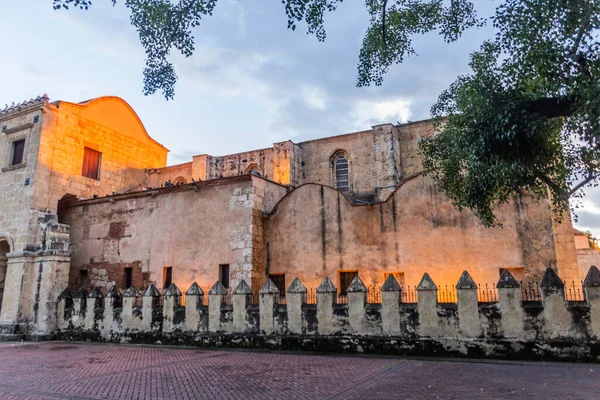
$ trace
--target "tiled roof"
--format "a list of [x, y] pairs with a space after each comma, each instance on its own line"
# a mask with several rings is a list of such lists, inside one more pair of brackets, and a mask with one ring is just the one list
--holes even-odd
[[47, 103], [49, 100], [48, 94], [44, 94], [44, 95], [33, 98], [27, 101], [27, 100], [20, 103], [15, 104], [7, 105], [2, 109], [0, 109], [0, 115], [4, 115], [14, 111], [18, 111], [24, 108], [34, 105]]
[[585, 236], [585, 233], [582, 232], [574, 228], [573, 229], [573, 234], [577, 236]]

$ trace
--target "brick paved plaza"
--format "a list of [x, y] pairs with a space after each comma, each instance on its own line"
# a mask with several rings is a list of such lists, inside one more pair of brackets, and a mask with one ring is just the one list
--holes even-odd
[[172, 398], [195, 399], [386, 399], [600, 399], [600, 364], [492, 363], [300, 354], [138, 346], [48, 342], [44, 343], [0, 343], [0, 399], [163, 399]]

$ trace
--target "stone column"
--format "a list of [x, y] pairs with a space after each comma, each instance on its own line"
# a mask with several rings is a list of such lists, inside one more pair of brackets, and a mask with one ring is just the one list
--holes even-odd
[[564, 295], [564, 284], [558, 275], [551, 267], [547, 268], [540, 284], [542, 300], [544, 308], [543, 313], [545, 323], [544, 330], [545, 334], [549, 339], [553, 339], [559, 337], [567, 336], [571, 328], [572, 322], [571, 314], [567, 311]]
[[[71, 315], [72, 311], [72, 294], [69, 288], [67, 288], [58, 296], [57, 315], [57, 325], [58, 329], [66, 329], [68, 328]], [[65, 314], [68, 308], [71, 308], [67, 317], [65, 319]]]
[[96, 309], [102, 308], [102, 305], [104, 296], [100, 288], [96, 286], [94, 286], [88, 295], [86, 312], [85, 319], [85, 330], [94, 330], [98, 328], [97, 324], [95, 323], [95, 319]]
[[85, 318], [87, 309], [87, 298], [88, 294], [86, 288], [82, 287], [72, 294], [73, 299], [73, 314], [71, 319], [73, 324], [74, 328], [84, 327]]
[[227, 293], [227, 291], [220, 281], [217, 281], [209, 291], [208, 294], [209, 298], [209, 302], [208, 306], [209, 310], [209, 314], [208, 331], [214, 333], [221, 331], [221, 325], [220, 321], [221, 313], [221, 307], [223, 302], [223, 298]]
[[247, 312], [246, 310], [249, 303], [249, 299], [252, 294], [252, 289], [244, 279], [238, 285], [234, 291], [232, 300], [233, 306], [233, 326], [234, 332], [239, 333], [246, 332], [249, 326], [247, 319]]
[[137, 298], [141, 296], [141, 293], [132, 285], [123, 295], [122, 325], [123, 331], [134, 330], [138, 330], [142, 327], [141, 320], [141, 316], [138, 312], [136, 305]]
[[589, 333], [591, 337], [600, 338], [600, 272], [594, 264], [589, 270], [583, 283], [586, 301], [590, 308], [590, 318]]
[[287, 302], [288, 324], [288, 330], [294, 334], [303, 334], [303, 328], [302, 307], [306, 300], [307, 289], [298, 278], [295, 278], [287, 290]]
[[7, 271], [5, 279], [5, 284], [0, 313], [0, 323], [3, 331], [11, 328], [8, 327], [17, 325], [19, 312], [22, 286], [22, 281], [26, 265], [31, 265], [33, 261], [32, 257], [25, 253], [7, 253]]
[[274, 306], [277, 302], [276, 297], [279, 297], [279, 290], [271, 280], [267, 279], [265, 285], [260, 289], [259, 293], [260, 299], [259, 303], [260, 319], [260, 331], [269, 334], [275, 332], [274, 315]]
[[479, 317], [477, 286], [473, 279], [467, 271], [464, 270], [456, 285], [457, 295], [458, 315], [460, 332], [463, 337], [478, 337], [481, 335], [482, 331], [481, 323]]
[[499, 281], [496, 286], [498, 291], [499, 307], [501, 315], [501, 328], [505, 338], [520, 338], [523, 336], [524, 322], [524, 312], [522, 307], [520, 285], [506, 268], [502, 273]]
[[333, 331], [333, 307], [337, 290], [333, 285], [329, 277], [325, 277], [322, 282], [316, 290], [317, 300], [317, 321], [318, 325], [317, 327], [318, 333], [325, 335], [331, 334]]
[[401, 288], [393, 274], [389, 274], [381, 289], [382, 296], [381, 313], [383, 335], [395, 336], [401, 334], [400, 323], [400, 310]]
[[56, 298], [68, 285], [68, 277], [70, 265], [70, 253], [67, 251], [60, 251], [48, 250], [39, 253], [34, 259], [34, 269], [37, 273], [35, 278], [37, 284], [33, 285], [31, 295], [34, 300], [33, 315], [33, 326], [32, 333], [44, 335], [50, 334], [56, 327]]
[[366, 304], [367, 288], [357, 274], [347, 289], [348, 297], [349, 323], [353, 333], [359, 335], [365, 335], [367, 332], [366, 325], [365, 306]]
[[181, 300], [182, 294], [178, 287], [173, 283], [164, 291], [163, 295], [164, 299], [163, 312], [163, 332], [172, 332], [175, 328], [175, 323], [174, 318], [176, 310], [181, 306]]
[[437, 286], [426, 272], [417, 287], [418, 305], [419, 336], [436, 336], [440, 334], [439, 323], [439, 318], [437, 312]]
[[121, 307], [121, 316], [123, 316], [122, 307], [122, 296], [117, 287], [113, 285], [109, 290], [104, 300], [104, 314], [103, 323], [101, 329], [102, 332], [120, 331], [119, 326], [116, 318], [115, 317], [115, 310]]
[[150, 284], [146, 290], [143, 296], [142, 309], [142, 324], [141, 329], [144, 331], [148, 331], [157, 330], [162, 321], [159, 322], [154, 316], [154, 311], [159, 305], [161, 295], [154, 284]]
[[186, 298], [185, 311], [186, 315], [185, 320], [185, 330], [188, 331], [195, 332], [199, 331], [200, 314], [199, 311], [200, 307], [203, 305], [204, 299], [204, 292], [195, 281], [186, 292]]

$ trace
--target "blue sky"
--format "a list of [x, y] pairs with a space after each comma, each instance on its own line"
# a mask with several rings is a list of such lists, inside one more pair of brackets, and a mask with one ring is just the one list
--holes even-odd
[[[191, 161], [192, 155], [205, 153], [219, 155], [266, 147], [283, 140], [299, 141], [367, 129], [378, 123], [425, 119], [438, 94], [460, 74], [468, 72], [468, 57], [491, 32], [490, 28], [468, 32], [459, 42], [447, 45], [435, 34], [416, 38], [415, 45], [418, 55], [391, 69], [381, 87], [355, 88], [357, 58], [368, 20], [363, 0], [342, 2], [337, 11], [326, 16], [327, 40], [323, 43], [306, 34], [303, 25], [294, 32], [287, 29], [287, 21], [281, 1], [219, 0], [213, 16], [206, 18], [196, 30], [196, 51], [193, 57], [172, 56], [179, 79], [174, 100], [167, 101], [160, 95], [142, 96], [144, 53], [121, 0], [113, 8], [109, 0], [96, 0], [89, 11], [52, 9], [52, 0], [0, 1], [4, 35], [0, 49], [0, 107], [45, 93], [53, 100], [80, 101], [104, 95], [120, 96], [130, 103], [139, 115], [151, 136], [171, 150], [169, 164]], [[585, 200], [578, 227], [600, 232], [600, 194], [594, 192]], [[484, 13], [492, 11], [492, 0], [478, 2]]]

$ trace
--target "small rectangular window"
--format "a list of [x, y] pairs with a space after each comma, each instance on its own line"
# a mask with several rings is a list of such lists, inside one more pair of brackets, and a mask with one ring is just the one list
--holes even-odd
[[124, 277], [125, 289], [127, 289], [131, 287], [132, 285], [132, 281], [133, 275], [132, 277], [133, 268], [131, 267], [128, 267], [124, 268]]
[[86, 147], [84, 150], [84, 156], [82, 168], [82, 175], [92, 179], [99, 180], [100, 176], [101, 153], [97, 151], [90, 149]]
[[164, 267], [163, 270], [163, 288], [168, 288], [172, 283], [172, 267]]
[[358, 271], [345, 271], [339, 273], [340, 289], [340, 295], [347, 295], [347, 290], [351, 283], [354, 278], [354, 277], [358, 276]]
[[81, 270], [79, 271], [80, 275], [79, 277], [80, 279], [80, 283], [79, 281], [80, 286], [86, 286], [88, 278], [88, 270]]
[[285, 278], [285, 274], [271, 274], [270, 273], [269, 278], [275, 285], [278, 289], [280, 293], [280, 296], [284, 297], [286, 292]]
[[25, 139], [20, 139], [22, 140], [17, 140], [12, 142], [12, 154], [11, 161], [10, 165], [15, 165], [22, 164], [24, 155]]
[[229, 264], [222, 264], [220, 265], [219, 266], [219, 280], [223, 286], [227, 289], [229, 289], [230, 282], [229, 281]]
[[388, 276], [392, 274], [400, 286], [404, 286], [405, 284], [405, 277], [403, 272], [388, 272], [384, 273], [384, 283]]

